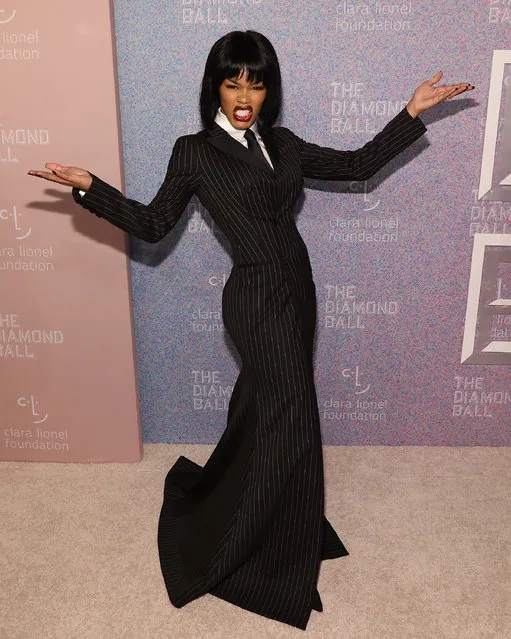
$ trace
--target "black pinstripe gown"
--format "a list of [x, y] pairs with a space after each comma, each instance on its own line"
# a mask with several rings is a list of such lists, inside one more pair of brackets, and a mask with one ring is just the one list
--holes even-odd
[[324, 486], [321, 433], [313, 375], [312, 353], [316, 316], [316, 297], [307, 250], [294, 222], [294, 205], [303, 187], [303, 177], [339, 180], [365, 180], [426, 131], [423, 124], [403, 110], [370, 142], [357, 151], [339, 151], [305, 143], [286, 128], [276, 128], [263, 138], [276, 170], [254, 156], [219, 127], [177, 139], [164, 181], [153, 201], [147, 206], [129, 199], [95, 176], [83, 199], [74, 191], [75, 201], [129, 233], [149, 242], [157, 242], [172, 229], [192, 195], [196, 194], [230, 242], [234, 264], [222, 296], [223, 321], [241, 357], [242, 367], [231, 396], [226, 430], [204, 468], [181, 456], [167, 475], [158, 532], [161, 567], [171, 602], [178, 608], [208, 592], [246, 609], [305, 630], [312, 609], [323, 610], [316, 585], [321, 560], [349, 554], [324, 515]]

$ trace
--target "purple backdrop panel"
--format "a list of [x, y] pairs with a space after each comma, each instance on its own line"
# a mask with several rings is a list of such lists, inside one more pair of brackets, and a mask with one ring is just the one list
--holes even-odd
[[[417, 85], [442, 69], [445, 81], [470, 81], [477, 90], [423, 114], [428, 133], [367, 183], [309, 183], [297, 213], [298, 226], [309, 248], [318, 294], [316, 377], [324, 443], [344, 445], [510, 445], [511, 441], [511, 291], [511, 219], [509, 131], [510, 111], [509, 7], [505, 3], [453, 0], [362, 2], [241, 0], [210, 3], [187, 0], [134, 0], [115, 4], [125, 168], [128, 195], [148, 203], [161, 183], [175, 138], [199, 130], [198, 95], [205, 59], [214, 40], [231, 30], [252, 28], [270, 37], [281, 60], [285, 91], [282, 123], [307, 141], [343, 149], [359, 148], [405, 106]], [[158, 245], [131, 242], [136, 336], [144, 439], [149, 442], [216, 442], [225, 426], [229, 396], [238, 372], [237, 355], [224, 332], [221, 315], [221, 292], [231, 267], [228, 246], [197, 200], [191, 202], [176, 229]], [[481, 184], [488, 186], [480, 200]]]

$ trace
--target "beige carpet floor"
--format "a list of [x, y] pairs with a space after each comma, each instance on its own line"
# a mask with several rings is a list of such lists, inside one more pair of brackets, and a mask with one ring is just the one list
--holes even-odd
[[313, 612], [306, 632], [251, 613], [208, 594], [178, 610], [169, 604], [157, 561], [156, 529], [165, 474], [180, 453], [204, 464], [213, 446], [146, 445], [142, 464], [94, 464], [0, 463], [0, 639], [193, 639], [253, 639], [305, 637], [356, 639], [434, 639], [511, 638], [511, 448], [381, 447], [324, 447], [327, 515], [351, 553], [349, 557], [323, 562], [318, 586], [325, 612]]

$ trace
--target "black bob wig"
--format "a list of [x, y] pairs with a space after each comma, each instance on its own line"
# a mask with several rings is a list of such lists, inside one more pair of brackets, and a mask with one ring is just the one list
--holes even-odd
[[215, 117], [220, 106], [219, 87], [226, 78], [238, 78], [246, 71], [248, 80], [255, 83], [262, 82], [267, 89], [267, 93], [258, 118], [258, 128], [261, 133], [268, 131], [274, 124], [279, 115], [282, 99], [281, 77], [279, 63], [274, 47], [266, 37], [256, 31], [233, 31], [220, 38], [212, 47], [206, 61], [200, 96], [200, 112], [203, 125], [207, 130], [213, 126]]

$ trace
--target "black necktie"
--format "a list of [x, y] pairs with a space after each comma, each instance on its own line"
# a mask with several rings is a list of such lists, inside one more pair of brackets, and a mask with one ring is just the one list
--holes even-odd
[[258, 142], [254, 133], [251, 129], [246, 129], [244, 136], [247, 141], [248, 145], [248, 150], [255, 156], [262, 160], [268, 165], [268, 162], [264, 155], [260, 145]]

